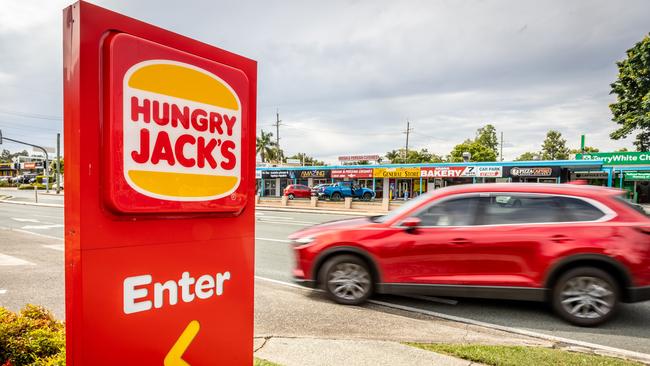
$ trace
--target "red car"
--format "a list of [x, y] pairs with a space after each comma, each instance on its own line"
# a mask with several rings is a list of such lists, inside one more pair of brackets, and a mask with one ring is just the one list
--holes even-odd
[[372, 294], [421, 294], [443, 296], [548, 301], [562, 318], [576, 325], [591, 326], [605, 322], [614, 314], [620, 302], [637, 302], [650, 300], [650, 220], [641, 208], [624, 200], [621, 191], [602, 187], [555, 184], [523, 184], [507, 183], [465, 185], [446, 188], [425, 194], [384, 216], [335, 221], [298, 231], [290, 236], [296, 256], [295, 279], [303, 284], [323, 288], [334, 301], [344, 304], [361, 304]]
[[312, 194], [311, 188], [305, 185], [297, 184], [292, 184], [285, 187], [283, 195], [288, 197], [289, 199], [300, 198], [310, 198]]

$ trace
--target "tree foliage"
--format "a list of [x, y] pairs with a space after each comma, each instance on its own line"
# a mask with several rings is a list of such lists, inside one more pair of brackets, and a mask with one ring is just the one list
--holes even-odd
[[477, 133], [475, 141], [482, 145], [487, 147], [494, 152], [496, 158], [499, 154], [498, 155], [499, 142], [497, 136], [496, 129], [493, 125], [489, 124], [481, 128], [477, 129]]
[[547, 134], [545, 139], [542, 145], [542, 160], [565, 160], [569, 159], [569, 150], [566, 145], [566, 139], [562, 138], [562, 136], [560, 132], [554, 130], [550, 130]]
[[[599, 152], [599, 149], [594, 147], [589, 146], [585, 146], [584, 152], [587, 153], [594, 153]], [[570, 154], [578, 154], [582, 153], [582, 150], [580, 149], [571, 149], [570, 152]]]
[[609, 106], [613, 116], [612, 120], [620, 126], [617, 130], [611, 133], [610, 137], [614, 139], [621, 139], [637, 131], [636, 139], [634, 143], [638, 151], [648, 151], [650, 147], [650, 34], [646, 36], [626, 52], [627, 58], [617, 63], [619, 72], [617, 80], [611, 84], [611, 94], [617, 94], [617, 101]]
[[277, 145], [275, 141], [273, 141], [273, 135], [271, 132], [265, 133], [262, 129], [260, 136], [256, 136], [256, 153], [259, 154], [262, 162], [277, 161], [278, 159], [278, 152]]
[[410, 150], [406, 153], [405, 149], [393, 150], [389, 152], [385, 155], [387, 159], [391, 161], [391, 163], [401, 164], [406, 163], [432, 163], [443, 162], [444, 160], [442, 157], [434, 153], [430, 152], [425, 148], [418, 150]]
[[287, 159], [297, 159], [301, 161], [305, 166], [309, 165], [314, 166], [322, 166], [326, 164], [322, 161], [321, 161], [309, 156], [305, 153], [298, 153], [291, 156], [287, 157]]
[[539, 159], [539, 158], [541, 155], [541, 153], [537, 152], [525, 152], [515, 159], [515, 161], [531, 161]]
[[491, 161], [496, 161], [497, 156], [495, 151], [489, 147], [476, 140], [467, 139], [462, 143], [455, 146], [450, 153], [448, 157], [448, 162], [464, 162], [462, 155], [464, 152], [468, 152], [472, 155], [470, 161], [478, 162]]

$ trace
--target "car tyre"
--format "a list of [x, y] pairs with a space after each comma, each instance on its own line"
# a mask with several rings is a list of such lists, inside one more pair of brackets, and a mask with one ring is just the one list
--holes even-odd
[[568, 271], [560, 277], [553, 288], [552, 303], [553, 308], [558, 315], [570, 323], [584, 327], [597, 326], [609, 320], [617, 311], [620, 299], [620, 289], [618, 284], [612, 276], [601, 269], [590, 267], [580, 267]]
[[341, 194], [337, 192], [336, 192], [331, 195], [331, 200], [334, 201], [340, 201], [341, 198]]
[[352, 255], [339, 255], [328, 260], [323, 266], [320, 271], [319, 282], [327, 294], [329, 298], [338, 303], [346, 305], [358, 305], [363, 303], [371, 296], [373, 289], [373, 285], [372, 276], [369, 270], [367, 263], [359, 257]]
[[290, 193], [289, 195], [288, 193], [288, 198], [289, 200], [293, 200], [295, 197], [296, 196], [292, 193]]
[[371, 196], [373, 196], [369, 193], [367, 192], [363, 194], [363, 200], [365, 201], [369, 201], [371, 200]]

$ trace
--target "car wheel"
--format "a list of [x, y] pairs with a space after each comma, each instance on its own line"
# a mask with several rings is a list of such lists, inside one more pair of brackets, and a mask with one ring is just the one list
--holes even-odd
[[295, 198], [294, 194], [288, 194], [288, 198], [289, 200], [293, 200]]
[[331, 195], [331, 200], [336, 201], [340, 201], [341, 197], [341, 194], [337, 192], [336, 192]]
[[366, 201], [370, 201], [371, 199], [371, 194], [367, 192], [363, 194], [363, 200]]
[[589, 267], [581, 267], [569, 271], [561, 276], [554, 287], [553, 292], [552, 304], [555, 311], [564, 319], [573, 324], [580, 326], [594, 326], [604, 323], [614, 315], [618, 307], [620, 292], [619, 286], [612, 276], [600, 269]]
[[351, 255], [340, 255], [328, 260], [322, 267], [319, 278], [322, 285], [329, 297], [337, 303], [348, 305], [356, 305], [364, 303], [372, 292], [373, 282], [367, 265], [361, 258]]

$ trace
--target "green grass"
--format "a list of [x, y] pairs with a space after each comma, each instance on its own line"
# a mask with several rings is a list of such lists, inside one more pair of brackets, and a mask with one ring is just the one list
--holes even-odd
[[256, 358], [254, 358], [254, 366], [281, 366], [279, 365], [262, 359]]
[[524, 365], [547, 366], [642, 366], [641, 363], [603, 356], [573, 352], [541, 347], [507, 346], [472, 345], [437, 344], [405, 343], [411, 346], [468, 360], [494, 366], [517, 366]]

